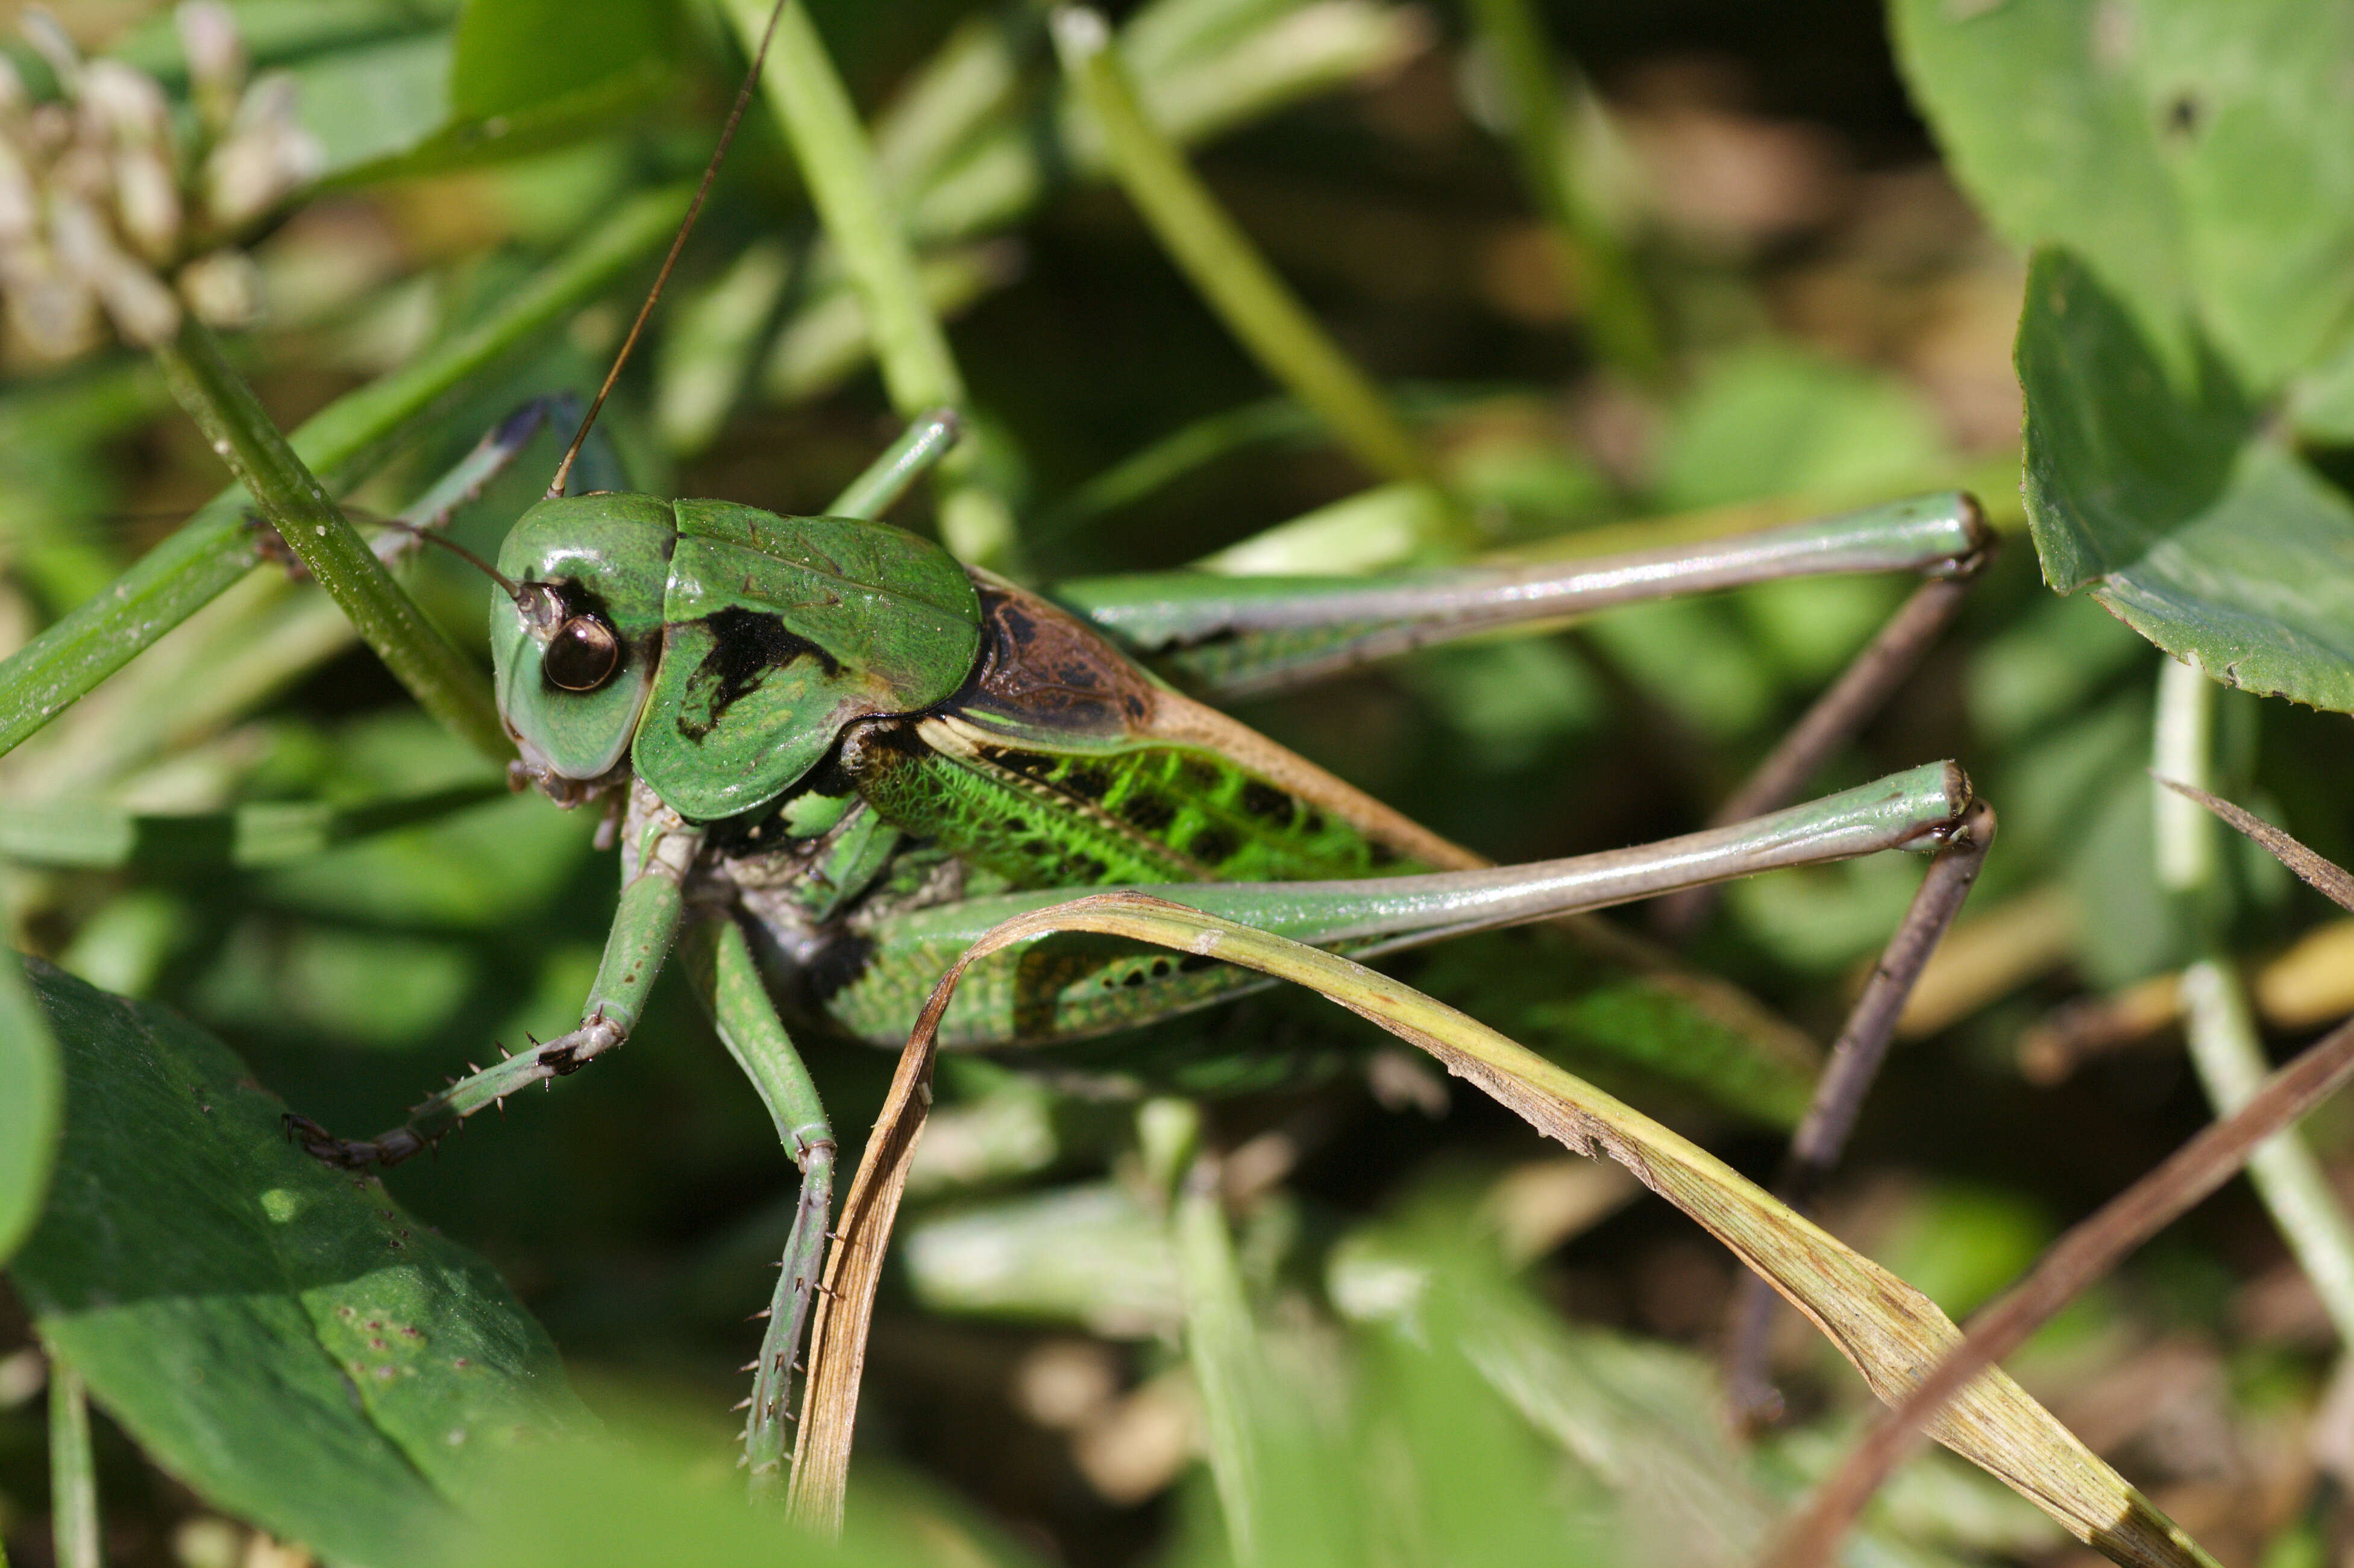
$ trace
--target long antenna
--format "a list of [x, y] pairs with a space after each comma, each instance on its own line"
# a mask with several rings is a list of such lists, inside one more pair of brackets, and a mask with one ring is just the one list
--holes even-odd
[[571, 469], [599, 414], [632, 351], [695, 222], [753, 93], [786, 0], [778, 0], [769, 16], [709, 163], [661, 268], [603, 382], [557, 468], [546, 494], [549, 500], [563, 495]]
[[[371, 517], [364, 521], [406, 533], [423, 543], [435, 545], [451, 553], [493, 580], [510, 599], [521, 603], [525, 596], [523, 589], [472, 550], [428, 526], [400, 518]], [[346, 507], [347, 515], [354, 509]]]

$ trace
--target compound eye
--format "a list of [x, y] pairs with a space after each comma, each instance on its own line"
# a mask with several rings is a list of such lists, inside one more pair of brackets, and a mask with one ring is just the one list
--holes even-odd
[[593, 692], [610, 681], [620, 663], [620, 646], [615, 629], [599, 615], [582, 614], [567, 618], [546, 645], [541, 665], [546, 679], [562, 690], [578, 693]]

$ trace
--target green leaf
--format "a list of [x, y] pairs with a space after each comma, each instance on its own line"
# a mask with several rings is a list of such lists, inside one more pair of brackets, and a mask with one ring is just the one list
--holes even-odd
[[41, 1211], [58, 1144], [62, 1090], [57, 1048], [45, 1019], [29, 996], [14, 954], [0, 955], [0, 1261], [5, 1261], [24, 1239]]
[[2026, 504], [2047, 580], [2063, 594], [2090, 585], [2097, 600], [2161, 648], [2230, 684], [2340, 712], [2354, 711], [2354, 507], [2298, 460], [2260, 433], [2248, 403], [2211, 354], [2194, 340], [2190, 375], [2170, 375], [2128, 311], [2076, 257], [2046, 250], [2032, 263], [2016, 356], [2026, 399]]
[[450, 79], [452, 113], [462, 120], [485, 120], [537, 107], [610, 78], [637, 73], [649, 64], [663, 64], [674, 58], [677, 37], [673, 7], [660, 0], [605, 0], [596, 7], [594, 26], [584, 26], [578, 0], [468, 0], [459, 22]]
[[2052, 0], [2007, 4], [1897, 0], [1893, 9], [1901, 60], [1955, 170], [1998, 228], [2022, 247], [2059, 242], [2081, 252], [2153, 334], [2168, 341], [2190, 305], [2211, 341], [2250, 385], [2269, 391], [2339, 343], [2354, 297], [2354, 98], [2342, 86], [2354, 48], [2354, 12], [2290, 0]]
[[665, 0], [609, 0], [597, 7], [595, 26], [582, 26], [578, 7], [551, 0], [468, 0], [453, 31], [311, 63], [302, 70], [306, 102], [321, 105], [321, 122], [311, 127], [329, 141], [329, 167], [339, 185], [366, 184], [521, 157], [602, 134], [675, 91], [682, 38], [673, 6]]
[[1945, 445], [1933, 413], [1920, 396], [1894, 377], [1864, 371], [1772, 342], [1730, 354], [1708, 368], [1688, 399], [1676, 410], [1663, 437], [1656, 505], [1667, 511], [1698, 510], [1766, 497], [1798, 495], [1833, 504], [1878, 500], [1939, 477]]
[[344, 1563], [415, 1563], [461, 1504], [487, 1495], [490, 1468], [521, 1440], [567, 1430], [580, 1419], [550, 1342], [487, 1266], [399, 1212], [376, 1183], [329, 1171], [298, 1152], [283, 1136], [281, 1107], [222, 1044], [170, 1013], [101, 992], [44, 964], [28, 965], [35, 998], [64, 1051], [67, 1120], [48, 1209], [11, 1274], [44, 1339], [85, 1375], [93, 1395], [156, 1461], [216, 1505]]

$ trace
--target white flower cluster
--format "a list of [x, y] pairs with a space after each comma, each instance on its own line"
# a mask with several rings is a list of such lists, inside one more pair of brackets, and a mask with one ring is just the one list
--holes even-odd
[[117, 60], [83, 60], [52, 17], [32, 9], [22, 19], [25, 37], [56, 73], [62, 99], [35, 103], [17, 72], [0, 56], [0, 296], [13, 336], [34, 355], [60, 360], [94, 347], [108, 326], [129, 344], [152, 347], [177, 331], [184, 310], [214, 325], [238, 326], [253, 319], [259, 305], [255, 267], [235, 239], [323, 169], [323, 150], [297, 121], [294, 82], [281, 73], [249, 79], [246, 55], [231, 15], [220, 0], [186, 0], [175, 14], [190, 71], [192, 115], [179, 122], [154, 79]]

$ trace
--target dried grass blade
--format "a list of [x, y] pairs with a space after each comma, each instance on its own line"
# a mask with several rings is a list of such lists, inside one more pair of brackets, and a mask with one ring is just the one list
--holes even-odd
[[[823, 1302], [794, 1495], [816, 1506], [841, 1495], [872, 1293], [928, 1101], [936, 1029], [958, 981], [971, 963], [1019, 943], [1076, 930], [1115, 936], [1236, 964], [1310, 988], [1425, 1051], [1579, 1153], [1607, 1155], [1702, 1224], [1823, 1330], [1884, 1401], [1898, 1402], [1962, 1340], [1958, 1329], [1924, 1295], [1795, 1213], [1702, 1149], [1469, 1017], [1350, 960], [1141, 894], [1100, 894], [1023, 915], [996, 927], [958, 959], [934, 990], [903, 1054], [891, 1095], [853, 1188], [828, 1278], [838, 1293]], [[1979, 1372], [1929, 1424], [1930, 1434], [2025, 1494], [2078, 1537], [2125, 1563], [2168, 1568], [2213, 1568], [2204, 1552], [1998, 1368]]]
[[2266, 850], [2293, 873], [2343, 908], [2354, 913], [2354, 874], [2308, 848], [2280, 829], [2232, 803], [2195, 786], [2158, 776], [2158, 783], [2201, 805]]
[[[1809, 1568], [1830, 1562], [1837, 1544], [1877, 1488], [1913, 1447], [1917, 1428], [1974, 1375], [2023, 1343], [2042, 1324], [2142, 1243], [2237, 1174], [2259, 1145], [2354, 1077], [2354, 1024], [2342, 1025], [2277, 1072], [2239, 1112], [2209, 1127], [2055, 1244], [2013, 1289], [1978, 1316], [1962, 1342], [1861, 1439], [1766, 1563], [1767, 1568]], [[2095, 1539], [2089, 1543], [2117, 1557], [2110, 1543]]]

